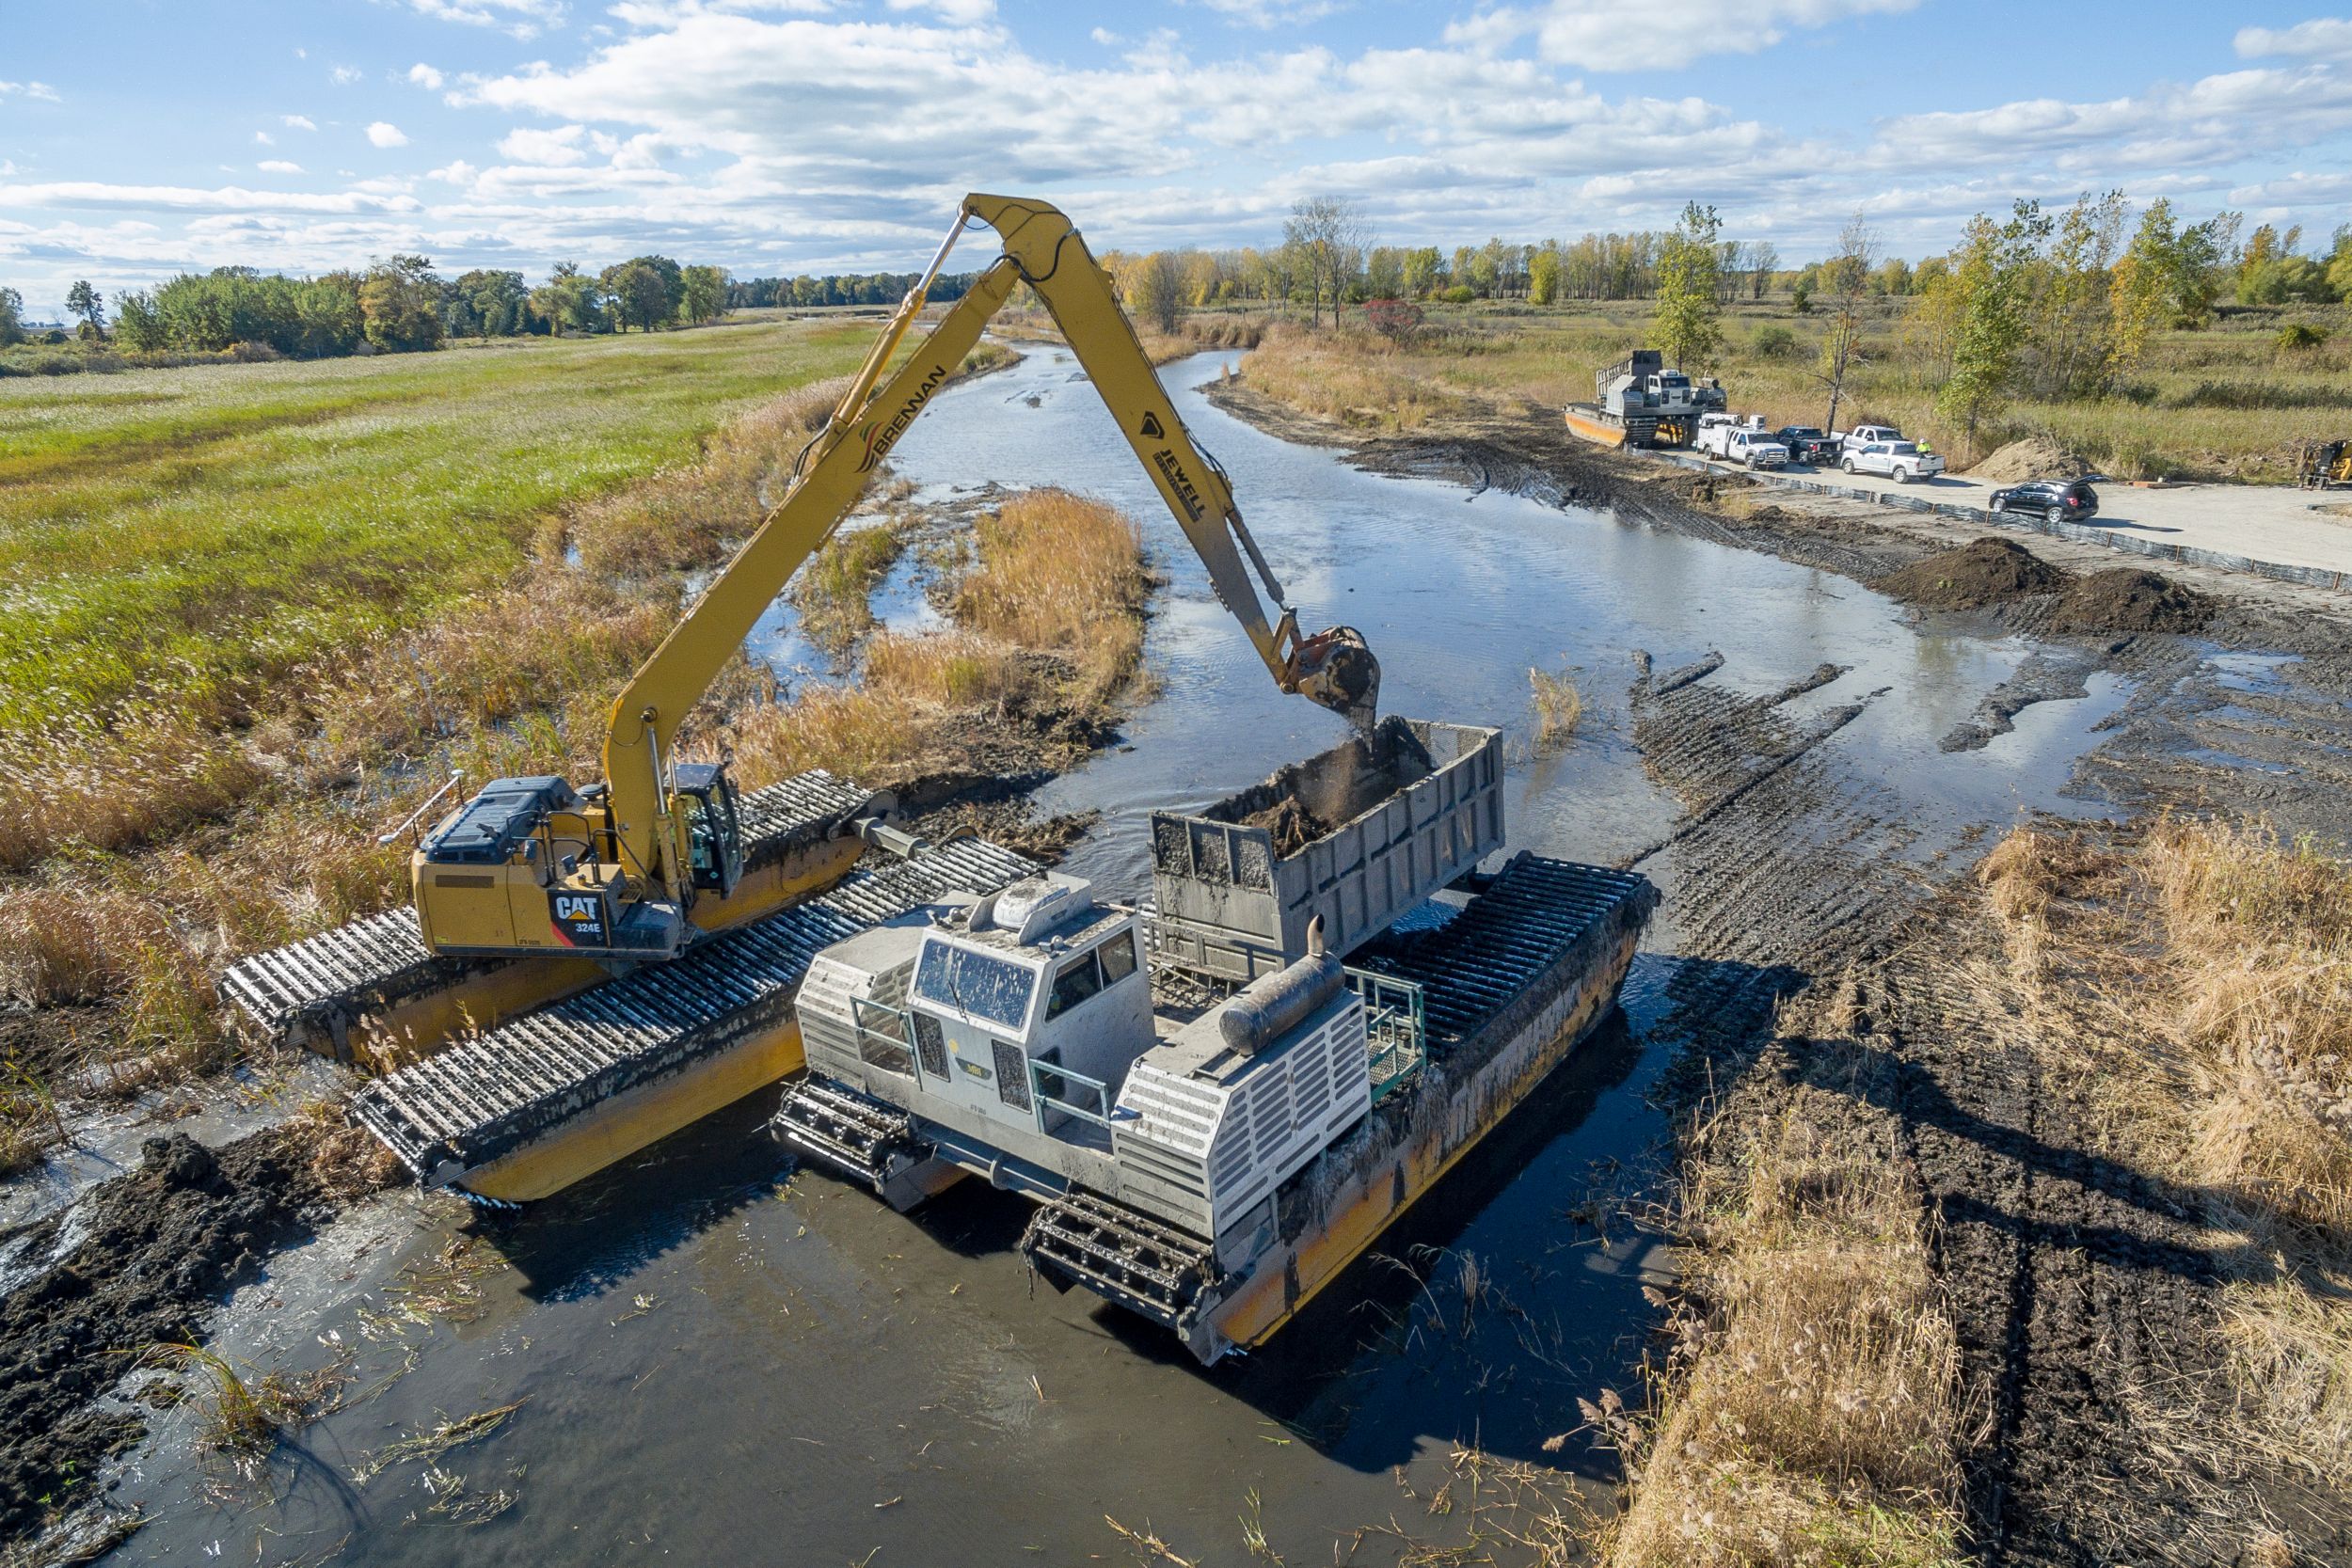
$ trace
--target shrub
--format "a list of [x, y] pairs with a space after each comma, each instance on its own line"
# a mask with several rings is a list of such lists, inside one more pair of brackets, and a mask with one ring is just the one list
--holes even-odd
[[1757, 357], [1768, 359], [1785, 359], [1792, 357], [1797, 354], [1799, 345], [1795, 334], [1788, 327], [1773, 323], [1760, 327], [1756, 334], [1751, 347]]
[[1410, 338], [1423, 324], [1425, 316], [1420, 306], [1411, 302], [1395, 299], [1375, 299], [1366, 303], [1363, 309], [1365, 322], [1375, 331], [1395, 341], [1403, 341]]
[[1468, 285], [1457, 285], [1443, 291], [1438, 297], [1446, 303], [1456, 305], [1466, 305], [1471, 303], [1476, 297], [1475, 291]]
[[2331, 334], [2325, 328], [2304, 323], [2294, 323], [2282, 328], [2274, 339], [2274, 345], [2280, 352], [2299, 352], [2315, 350], [2325, 345]]

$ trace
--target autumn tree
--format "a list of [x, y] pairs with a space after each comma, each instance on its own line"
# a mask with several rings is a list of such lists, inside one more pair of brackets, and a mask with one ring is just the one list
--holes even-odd
[[66, 304], [69, 311], [82, 319], [81, 336], [102, 341], [106, 337], [103, 297], [87, 280], [76, 280], [68, 291]]
[[1370, 227], [1351, 201], [1336, 197], [1320, 197], [1297, 200], [1284, 227], [1284, 251], [1289, 253], [1310, 297], [1311, 323], [1320, 325], [1322, 308], [1327, 300], [1336, 322], [1345, 285], [1359, 275], [1371, 239]]
[[1720, 345], [1720, 305], [1717, 295], [1719, 218], [1713, 207], [1688, 202], [1677, 229], [1668, 234], [1661, 250], [1657, 267], [1658, 293], [1651, 329], [1670, 365], [1686, 368], [1704, 364]]
[[443, 336], [443, 323], [439, 309], [439, 279], [433, 274], [430, 258], [412, 254], [396, 254], [388, 261], [375, 262], [365, 276], [358, 293], [365, 340], [381, 351], [437, 349]]
[[1848, 374], [1859, 361], [1863, 311], [1868, 292], [1871, 265], [1878, 249], [1877, 240], [1863, 213], [1858, 209], [1841, 229], [1838, 250], [1822, 270], [1822, 277], [1833, 303], [1832, 327], [1823, 346], [1819, 376], [1830, 390], [1825, 430], [1836, 432], [1838, 412]]
[[2053, 228], [2036, 201], [2019, 200], [2008, 224], [1997, 228], [1981, 214], [1973, 219], [1952, 274], [1959, 305], [1959, 320], [1950, 372], [1938, 391], [1935, 405], [1938, 415], [1962, 428], [1973, 452], [1982, 425], [1999, 413], [2012, 394], [2019, 360], [2030, 332], [2031, 274], [2037, 253]]
[[1175, 332], [1184, 303], [1184, 275], [1182, 260], [1176, 253], [1162, 250], [1136, 259], [1126, 271], [1128, 306], [1165, 333]]
[[691, 325], [700, 325], [719, 319], [727, 312], [727, 276], [723, 269], [708, 265], [695, 265], [682, 268], [679, 316]]

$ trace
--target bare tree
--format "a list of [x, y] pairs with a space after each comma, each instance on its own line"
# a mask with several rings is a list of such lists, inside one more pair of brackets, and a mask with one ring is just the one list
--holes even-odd
[[1779, 264], [1779, 258], [1776, 248], [1768, 241], [1760, 241], [1750, 244], [1746, 259], [1752, 277], [1752, 298], [1761, 301]]
[[1297, 200], [1284, 228], [1284, 248], [1296, 258], [1298, 276], [1308, 284], [1313, 323], [1319, 325], [1324, 300], [1329, 299], [1336, 323], [1344, 283], [1359, 274], [1373, 237], [1370, 224], [1348, 199], [1335, 197], [1318, 197]]
[[1879, 251], [1879, 240], [1858, 209], [1841, 230], [1838, 251], [1824, 269], [1825, 280], [1836, 312], [1829, 340], [1824, 345], [1820, 376], [1830, 388], [1829, 408], [1824, 429], [1835, 434], [1844, 381], [1850, 370], [1863, 359], [1857, 350], [1863, 306], [1867, 297], [1870, 268]]

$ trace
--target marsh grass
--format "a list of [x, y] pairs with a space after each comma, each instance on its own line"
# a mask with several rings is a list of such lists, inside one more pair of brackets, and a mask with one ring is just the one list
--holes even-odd
[[1801, 1082], [1793, 1096], [1766, 1115], [1734, 1101], [1721, 1105], [1685, 1139], [1698, 1156], [1687, 1162], [1666, 1221], [1686, 1244], [1673, 1353], [1628, 1459], [1639, 1478], [1629, 1508], [1609, 1528], [1606, 1560], [1620, 1566], [1869, 1562], [1896, 1568], [1937, 1568], [1961, 1562], [1961, 1450], [1975, 1418], [1963, 1401], [1956, 1331], [1935, 1281], [1919, 1192], [1897, 1153], [1893, 1117], [1851, 1090], [1883, 1067], [1846, 1045], [1833, 1018], [1785, 1019], [1766, 1069]]
[[2102, 1088], [2112, 1137], [2132, 1159], [2194, 1193], [2238, 1274], [2222, 1291], [2221, 1341], [2232, 1375], [2220, 1417], [2153, 1395], [2146, 1419], [2178, 1428], [2175, 1448], [2204, 1445], [2217, 1472], [2249, 1449], [2333, 1487], [2352, 1485], [2352, 869], [2303, 844], [2287, 844], [2265, 824], [2163, 817], [2139, 836], [2105, 841], [2074, 829], [2022, 829], [1987, 857], [1980, 875], [2003, 932], [2008, 970], [1985, 981], [2044, 1043]]
[[1538, 753], [1561, 750], [1573, 738], [1583, 714], [1583, 697], [1573, 671], [1553, 672], [1533, 667], [1528, 671], [1534, 724], [1534, 744]]
[[848, 649], [875, 627], [870, 596], [906, 549], [912, 518], [901, 513], [875, 522], [837, 532], [794, 577], [790, 591], [792, 601], [801, 612], [803, 628], [817, 644], [837, 653]]
[[1151, 584], [1136, 525], [1104, 503], [1047, 488], [1017, 495], [976, 521], [972, 552], [947, 597], [953, 629], [918, 635], [887, 634], [868, 639], [857, 686], [809, 686], [790, 700], [739, 703], [721, 722], [714, 738], [734, 752], [741, 780], [752, 785], [818, 766], [873, 784], [900, 784], [923, 773], [985, 770], [992, 728], [1012, 712], [1097, 712], [1128, 687], [1140, 664], [1143, 608]]

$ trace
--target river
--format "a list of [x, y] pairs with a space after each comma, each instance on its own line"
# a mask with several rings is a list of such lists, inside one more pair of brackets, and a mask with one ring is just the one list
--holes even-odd
[[[910, 1219], [820, 1174], [791, 1172], [760, 1129], [771, 1096], [755, 1097], [477, 1240], [454, 1201], [403, 1193], [360, 1209], [240, 1293], [219, 1319], [216, 1349], [261, 1369], [350, 1361], [350, 1400], [246, 1480], [192, 1453], [189, 1412], [159, 1414], [115, 1497], [151, 1516], [111, 1562], [1058, 1564], [1139, 1556], [1105, 1516], [1198, 1563], [1249, 1561], [1248, 1528], [1292, 1562], [1395, 1562], [1409, 1538], [1458, 1544], [1479, 1528], [1456, 1449], [1556, 1470], [1603, 1508], [1614, 1464], [1579, 1427], [1576, 1400], [1631, 1384], [1650, 1319], [1641, 1287], [1668, 1265], [1654, 1237], [1580, 1209], [1639, 1183], [1663, 1129], [1644, 1095], [1664, 1065], [1655, 1036], [1676, 964], [1674, 847], [1645, 864], [1670, 896], [1613, 1026], [1518, 1113], [1352, 1275], [1259, 1354], [1202, 1371], [1151, 1328], [1082, 1294], [1033, 1291], [1013, 1252], [1025, 1203], [967, 1183]], [[1678, 808], [1644, 772], [1627, 721], [1635, 649], [1669, 669], [1721, 651], [1724, 684], [1770, 691], [1830, 660], [1848, 673], [1788, 705], [1797, 715], [1867, 701], [1816, 753], [1904, 817], [1903, 853], [1922, 863], [2026, 809], [2083, 810], [2059, 792], [2126, 692], [2102, 674], [2083, 699], [2038, 704], [1982, 749], [1946, 753], [1935, 743], [2033, 651], [2029, 641], [1923, 630], [1894, 603], [1845, 578], [1596, 513], [1432, 481], [1377, 477], [1257, 432], [1212, 407], [1200, 390], [1229, 356], [1205, 355], [1163, 371], [1182, 416], [1220, 460], [1305, 626], [1356, 625], [1385, 665], [1385, 711], [1505, 727], [1515, 745], [1506, 802], [1511, 847], [1606, 862], [1664, 837]], [[1202, 804], [1341, 737], [1339, 720], [1274, 689], [1067, 352], [1033, 347], [1023, 363], [943, 393], [893, 455], [894, 468], [935, 497], [961, 486], [1057, 483], [1110, 499], [1139, 519], [1168, 584], [1146, 641], [1159, 692], [1125, 726], [1126, 744], [1045, 788], [1046, 808], [1104, 814], [1066, 863], [1121, 897], [1145, 888], [1147, 811]], [[1576, 669], [1588, 705], [1579, 736], [1558, 755], [1531, 755], [1528, 668]], [[516, 1400], [524, 1402], [480, 1442], [355, 1480], [395, 1439]], [[764, 631], [782, 657], [800, 647], [780, 617]]]

